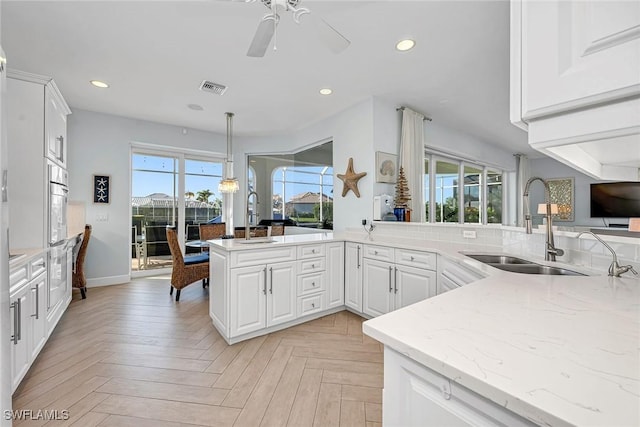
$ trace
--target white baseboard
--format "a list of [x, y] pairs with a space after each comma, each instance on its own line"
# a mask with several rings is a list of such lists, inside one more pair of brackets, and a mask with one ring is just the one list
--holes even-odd
[[123, 284], [129, 283], [131, 279], [129, 275], [122, 275], [118, 276], [102, 277], [97, 278], [87, 279], [87, 288], [106, 286], [114, 285]]

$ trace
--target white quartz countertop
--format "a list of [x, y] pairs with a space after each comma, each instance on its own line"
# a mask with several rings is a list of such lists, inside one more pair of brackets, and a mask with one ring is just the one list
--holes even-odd
[[412, 359], [522, 416], [542, 425], [639, 426], [640, 420], [640, 281], [631, 277], [611, 278], [604, 276], [544, 276], [502, 272], [488, 267], [492, 271], [488, 277], [460, 288], [365, 322], [362, 327], [366, 334]]
[[[558, 276], [532, 275], [504, 272], [464, 256], [459, 252], [500, 253], [500, 249], [446, 242], [387, 238], [370, 241], [363, 235], [344, 233], [318, 233], [314, 234], [272, 237], [272, 243], [245, 244], [236, 239], [210, 241], [213, 250], [222, 251], [265, 249], [274, 245], [295, 245], [334, 241], [347, 241], [435, 252], [484, 274], [485, 278], [457, 289], [365, 322], [363, 331], [387, 346], [520, 415], [542, 425], [640, 426], [640, 280], [632, 277], [611, 278], [601, 271], [591, 276]], [[583, 268], [560, 263], [552, 264], [585, 273], [595, 273]], [[539, 257], [525, 256], [531, 260], [545, 264]]]
[[208, 241], [211, 249], [223, 251], [254, 250], [258, 249], [263, 250], [275, 246], [284, 246], [297, 245], [338, 241], [343, 239], [335, 239], [333, 232], [318, 232], [320, 233], [287, 235], [281, 236], [274, 236], [266, 238], [260, 237], [256, 237], [246, 240], [242, 238], [234, 239], [217, 239]]

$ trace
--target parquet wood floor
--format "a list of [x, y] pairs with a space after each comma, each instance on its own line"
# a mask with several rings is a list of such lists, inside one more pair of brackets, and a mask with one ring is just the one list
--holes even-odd
[[168, 295], [169, 281], [167, 276], [134, 279], [130, 284], [89, 289], [85, 301], [75, 291], [72, 303], [13, 397], [14, 410], [68, 410], [69, 420], [30, 420], [14, 422], [20, 426], [43, 425], [164, 427], [185, 426], [380, 426], [382, 415], [383, 358], [382, 345], [362, 334], [362, 318], [345, 311], [274, 333], [229, 346], [214, 329], [208, 314], [208, 292], [196, 283], [184, 289], [178, 304]]

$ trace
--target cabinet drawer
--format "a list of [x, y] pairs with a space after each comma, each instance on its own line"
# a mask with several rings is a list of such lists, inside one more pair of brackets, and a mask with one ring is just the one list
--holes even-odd
[[433, 253], [417, 251], [405, 249], [395, 249], [395, 262], [398, 264], [427, 269], [436, 270], [437, 254]]
[[11, 271], [9, 276], [10, 288], [11, 289], [17, 288], [28, 282], [28, 277], [27, 264], [20, 267], [12, 270]]
[[317, 258], [301, 260], [298, 261], [298, 273], [302, 274], [303, 273], [309, 273], [314, 272], [321, 271], [325, 270], [326, 261], [324, 257], [322, 258]]
[[325, 296], [324, 292], [317, 294], [298, 298], [298, 309], [297, 316], [299, 317], [312, 314], [324, 310], [325, 302]]
[[231, 259], [230, 268], [249, 266], [275, 262], [290, 261], [295, 260], [295, 246], [289, 246], [287, 247], [283, 247], [254, 250], [247, 250], [235, 251], [231, 253]]
[[324, 290], [325, 286], [324, 287], [325, 279], [324, 281], [325, 273], [323, 272], [317, 272], [319, 273], [314, 273], [298, 276], [297, 281], [297, 295], [300, 296], [313, 293]]
[[36, 257], [29, 262], [30, 270], [30, 279], [35, 277], [46, 270], [46, 258], [44, 254]]
[[297, 259], [303, 259], [317, 257], [325, 255], [325, 244], [315, 244], [313, 245], [305, 245], [297, 247]]
[[394, 262], [394, 249], [388, 247], [369, 245], [364, 245], [364, 257], [366, 258], [375, 259], [379, 260], [384, 261]]

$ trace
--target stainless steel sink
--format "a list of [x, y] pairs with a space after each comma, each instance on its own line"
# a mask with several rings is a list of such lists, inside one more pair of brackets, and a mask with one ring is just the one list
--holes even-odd
[[272, 243], [276, 241], [275, 239], [265, 238], [253, 238], [248, 240], [244, 239], [236, 239], [234, 243], [239, 244], [259, 244]]
[[511, 272], [527, 274], [557, 275], [578, 276], [585, 276], [585, 274], [559, 267], [542, 265], [530, 261], [515, 257], [504, 255], [478, 254], [464, 254], [464, 255], [498, 269]]
[[475, 254], [464, 254], [467, 256], [481, 262], [489, 264], [535, 264], [531, 262], [523, 259], [510, 256], [502, 255]]
[[487, 263], [491, 266], [504, 271], [508, 271], [517, 273], [532, 274], [555, 275], [581, 276], [585, 276], [585, 274], [558, 267], [548, 266], [530, 263], [531, 264], [507, 264]]

